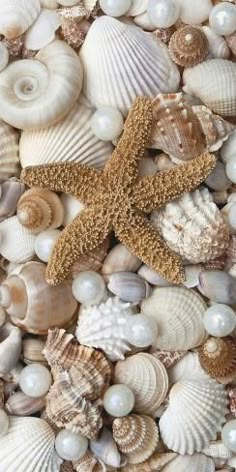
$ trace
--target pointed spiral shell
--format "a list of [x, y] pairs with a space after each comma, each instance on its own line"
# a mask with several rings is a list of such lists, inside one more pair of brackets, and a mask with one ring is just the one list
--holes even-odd
[[192, 26], [184, 26], [176, 31], [171, 37], [169, 44], [169, 52], [171, 57], [175, 63], [181, 66], [185, 67], [189, 67], [197, 64], [203, 61], [207, 56], [209, 47], [207, 38], [203, 31], [199, 29]]

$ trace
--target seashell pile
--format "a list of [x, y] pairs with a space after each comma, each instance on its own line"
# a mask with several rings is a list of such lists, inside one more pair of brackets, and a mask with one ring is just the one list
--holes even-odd
[[0, 0], [0, 472], [232, 472], [236, 470], [236, 0]]

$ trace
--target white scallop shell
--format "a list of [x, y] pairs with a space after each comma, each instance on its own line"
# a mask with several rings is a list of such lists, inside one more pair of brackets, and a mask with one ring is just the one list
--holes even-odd
[[220, 440], [216, 441], [214, 441], [204, 448], [202, 452], [206, 455], [210, 457], [215, 458], [224, 459], [225, 461], [229, 459], [234, 455], [232, 451], [230, 451], [224, 443]]
[[230, 55], [230, 50], [227, 44], [227, 43], [223, 37], [218, 35], [208, 26], [203, 26], [202, 29], [208, 40], [209, 50], [209, 52], [213, 58], [215, 58], [228, 59]]
[[145, 96], [154, 97], [160, 92], [173, 92], [178, 89], [180, 78], [177, 67], [170, 58], [167, 47], [159, 40], [153, 36], [132, 25], [128, 25], [108, 16], [103, 16], [96, 19], [90, 28], [80, 52], [80, 56], [84, 69], [84, 93], [97, 108], [104, 106], [112, 106], [118, 108], [125, 116], [137, 96]]
[[185, 85], [182, 89], [186, 92], [196, 96], [213, 111], [219, 115], [228, 117], [236, 115], [236, 64], [228, 60], [222, 59], [212, 59], [185, 70], [183, 74], [183, 78]]
[[169, 380], [172, 385], [179, 381], [188, 380], [202, 380], [210, 378], [203, 369], [200, 364], [198, 354], [194, 352], [189, 352], [173, 366], [168, 369]]
[[215, 203], [210, 193], [206, 188], [202, 188], [193, 192], [184, 194], [179, 200], [168, 203], [162, 210], [152, 212], [151, 219], [154, 226], [159, 230], [171, 249], [192, 263], [205, 262], [209, 260], [214, 259], [223, 254], [227, 248], [229, 243], [229, 233], [227, 225], [224, 220], [223, 216]]
[[158, 328], [158, 334], [156, 340], [152, 345], [157, 348], [170, 351], [181, 350], [187, 350], [200, 345], [204, 342], [206, 335], [202, 320], [205, 311], [207, 307], [203, 299], [193, 290], [182, 287], [159, 287], [154, 289], [151, 297], [143, 301], [141, 305], [141, 312], [146, 315], [154, 317], [157, 322]]
[[5, 44], [1, 42], [0, 43], [0, 71], [2, 71], [7, 66], [9, 58], [9, 55], [8, 50]]
[[203, 448], [207, 446], [211, 440], [216, 439], [217, 432], [221, 431], [221, 427], [225, 420], [225, 416], [228, 412], [227, 407], [227, 394], [224, 387], [212, 379], [202, 380], [189, 380], [177, 382], [171, 389], [169, 397], [169, 404], [162, 416], [159, 423], [160, 432], [163, 441], [168, 448], [180, 454], [192, 454], [195, 452], [201, 452]]
[[10, 423], [8, 433], [0, 439], [1, 458], [0, 465], [0, 472], [59, 472], [62, 461], [55, 451], [54, 447], [55, 435], [49, 424], [40, 418], [30, 417], [21, 417], [21, 418], [10, 416], [9, 421]]
[[13, 39], [19, 36], [25, 32], [33, 23], [37, 17], [40, 11], [41, 6], [40, 4], [40, 0], [0, 0], [0, 34], [4, 35], [8, 39]]
[[22, 167], [33, 165], [40, 165], [50, 163], [81, 163], [99, 168], [103, 168], [113, 149], [111, 143], [99, 140], [93, 133], [91, 129], [91, 121], [94, 111], [89, 103], [86, 99], [82, 98], [75, 105], [69, 114], [63, 120], [48, 128], [23, 131], [20, 141], [20, 159]]
[[41, 49], [46, 46], [50, 43], [55, 39], [55, 34], [56, 30], [60, 27], [61, 23], [59, 14], [55, 10], [49, 9], [43, 9], [37, 19], [27, 32], [25, 38], [25, 47], [30, 50], [37, 50]]
[[6, 219], [0, 223], [0, 254], [5, 258], [11, 262], [22, 263], [30, 260], [35, 255], [34, 248], [35, 240], [36, 236], [32, 232], [26, 228], [22, 226], [18, 220], [17, 216], [15, 216]]
[[0, 144], [1, 142], [0, 151], [0, 180], [5, 180], [12, 176], [16, 176], [19, 174], [20, 166], [19, 157], [18, 153], [19, 147], [18, 143], [19, 139], [18, 133], [9, 125], [0, 119]]
[[178, 456], [172, 461], [161, 469], [161, 472], [215, 472], [215, 466], [214, 462], [211, 458], [207, 457], [203, 454], [199, 453], [196, 453], [192, 455]]

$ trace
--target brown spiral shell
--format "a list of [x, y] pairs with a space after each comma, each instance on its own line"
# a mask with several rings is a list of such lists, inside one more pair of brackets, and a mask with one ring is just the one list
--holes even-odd
[[212, 377], [222, 383], [227, 383], [231, 381], [236, 375], [236, 345], [234, 341], [231, 337], [225, 337], [224, 339], [211, 337], [198, 349], [199, 359], [200, 363], [204, 370]]
[[183, 67], [190, 67], [199, 63], [203, 61], [206, 57], [208, 53], [208, 41], [206, 35], [199, 29], [192, 26], [184, 26], [177, 30], [171, 37], [169, 44], [169, 52], [172, 59], [175, 63]]

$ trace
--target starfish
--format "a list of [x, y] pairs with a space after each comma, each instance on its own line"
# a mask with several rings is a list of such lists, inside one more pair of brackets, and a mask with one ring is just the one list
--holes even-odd
[[90, 251], [97, 247], [106, 237], [113, 230], [117, 238], [132, 252], [153, 269], [170, 282], [178, 284], [184, 282], [184, 273], [180, 257], [169, 248], [149, 221], [148, 216], [153, 210], [158, 208], [177, 198], [184, 193], [192, 190], [206, 179], [215, 166], [215, 157], [206, 153], [189, 162], [151, 176], [140, 178], [138, 174], [138, 161], [143, 156], [149, 141], [153, 123], [153, 107], [152, 102], [149, 98], [144, 97], [136, 99], [126, 121], [123, 134], [111, 157], [107, 162], [103, 170], [99, 170], [80, 164], [53, 164], [27, 167], [21, 172], [21, 180], [30, 187], [35, 186], [44, 187], [57, 192], [64, 192], [74, 196], [85, 204], [85, 208], [63, 231], [56, 243], [48, 263], [46, 275], [48, 283], [54, 285], [60, 284], [65, 278], [69, 276], [72, 265], [81, 255]]

